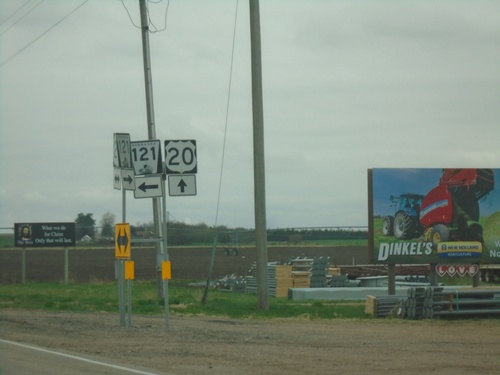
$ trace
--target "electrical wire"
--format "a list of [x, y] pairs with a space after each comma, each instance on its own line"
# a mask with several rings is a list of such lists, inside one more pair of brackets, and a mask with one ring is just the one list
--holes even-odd
[[[164, 18], [164, 27], [160, 29], [157, 28], [152, 21], [149, 10], [149, 7], [146, 7], [147, 9], [149, 24], [149, 30], [151, 34], [164, 31], [167, 29], [167, 18], [170, 4], [169, 0], [166, 1], [167, 3]], [[148, 0], [149, 3], [156, 4], [163, 2], [163, 0], [160, 0], [155, 2], [150, 0]], [[154, 30], [151, 30], [151, 26], [153, 26]]]
[[227, 136], [228, 124], [230, 102], [231, 96], [232, 81], [234, 58], [235, 44], [236, 38], [236, 34], [238, 15], [238, 10], [239, 0], [237, 0], [236, 5], [235, 18], [233, 30], [233, 36], [231, 56], [230, 69], [228, 87], [228, 91], [226, 109], [226, 113], [224, 133], [223, 142], [221, 163], [219, 181], [219, 186], [217, 199], [215, 220], [214, 227], [216, 227], [218, 222], [218, 217], [220, 205], [220, 201], [224, 168], [225, 153]]
[[21, 6], [16, 10], [9, 16], [6, 18], [1, 22], [0, 21], [0, 26], [2, 26], [11, 18], [16, 14], [24, 7], [33, 0], [28, 0]]
[[[152, 21], [151, 14], [150, 16], [149, 8], [146, 3], [146, 9], [148, 17], [148, 31], [152, 34], [159, 32], [165, 31], [167, 28], [167, 18], [170, 4], [170, 0], [167, 0], [167, 4], [165, 12], [164, 21], [164, 27], [160, 29], [158, 29], [154, 23]], [[124, 0], [121, 0], [121, 2], [126, 11], [129, 18], [131, 22], [134, 27], [139, 29], [142, 27], [139, 25], [137, 25], [133, 19], [129, 10], [125, 4]], [[156, 1], [149, 0], [147, 1], [148, 3], [157, 4], [163, 2], [163, 0]]]
[[[220, 199], [221, 195], [224, 166], [225, 152], [226, 145], [228, 124], [230, 100], [231, 96], [232, 78], [233, 71], [234, 55], [238, 14], [238, 10], [239, 0], [236, 0], [235, 21], [234, 20], [233, 36], [230, 68], [226, 109], [225, 127], [224, 132], [221, 163], [219, 182], [219, 186], [217, 198], [215, 219], [214, 224], [214, 229], [216, 229], [218, 222], [218, 217], [220, 205]], [[212, 248], [210, 261], [208, 274], [204, 290], [201, 301], [202, 304], [206, 304], [208, 296], [208, 292], [212, 275], [218, 241], [218, 233], [215, 233]]]
[[[43, 3], [44, 0], [40, 0], [36, 5], [29, 10], [6, 29], [1, 33], [0, 32], [0, 36], [4, 34], [8, 31], [28, 15], [42, 3]], [[23, 5], [23, 7], [27, 4], [33, 0], [29, 0], [28, 2]], [[17, 13], [17, 11], [13, 13], [13, 14]], [[19, 11], [22, 7], [18, 9]]]
[[88, 2], [90, 0], [84, 0], [82, 3], [65, 16], [58, 21], [45, 31], [37, 37], [22, 48], [5, 60], [1, 62], [0, 63], [0, 67], [4, 66], [6, 64], [12, 60], [31, 46], [49, 32], [61, 23]]
[[142, 27], [140, 25], [136, 25], [130, 13], [130, 12], [124, 2], [124, 0], [121, 0], [121, 2], [126, 11], [131, 22], [133, 26], [139, 29]]

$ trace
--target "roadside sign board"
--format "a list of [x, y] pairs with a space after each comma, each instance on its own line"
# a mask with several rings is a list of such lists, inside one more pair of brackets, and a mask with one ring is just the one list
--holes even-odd
[[143, 175], [158, 174], [162, 173], [162, 158], [160, 144], [160, 140], [149, 140], [145, 141], [135, 141], [131, 142], [131, 155], [133, 167], [136, 175]]
[[135, 269], [134, 265], [135, 265], [134, 261], [130, 260], [128, 260], [124, 262], [124, 279], [127, 280], [134, 280], [135, 276]]
[[161, 265], [162, 279], [165, 280], [170, 280], [171, 278], [171, 262], [169, 261], [162, 261]]
[[197, 173], [197, 159], [196, 140], [167, 140], [164, 142], [166, 174], [193, 174]]
[[75, 229], [76, 225], [75, 222], [51, 222], [47, 223], [15, 223], [14, 227], [15, 233], [14, 239], [15, 241], [15, 247], [60, 247], [75, 246]]
[[115, 137], [116, 147], [118, 154], [119, 164], [120, 168], [132, 168], [131, 157], [131, 147], [130, 134], [126, 133], [115, 133]]
[[116, 138], [116, 132], [113, 136], [113, 168], [115, 169], [120, 168], [120, 165], [118, 151], [118, 146]]
[[438, 264], [435, 268], [437, 274], [440, 277], [447, 275], [451, 277], [458, 276], [462, 277], [469, 276], [473, 277], [479, 270], [479, 266], [476, 264]]
[[126, 169], [121, 169], [121, 177], [123, 189], [128, 190], [135, 190], [135, 176], [134, 171], [131, 167]]
[[191, 196], [196, 195], [196, 175], [177, 174], [168, 176], [168, 180], [169, 196]]
[[130, 227], [129, 223], [120, 223], [115, 225], [115, 258], [120, 259], [129, 259], [131, 255], [131, 244]]
[[121, 184], [121, 171], [119, 167], [115, 167], [113, 170], [113, 185], [114, 189], [121, 190], [122, 185]]
[[163, 183], [161, 174], [154, 174], [156, 175], [135, 176], [135, 183], [134, 198], [146, 198], [161, 197], [163, 194], [163, 189], [162, 187]]

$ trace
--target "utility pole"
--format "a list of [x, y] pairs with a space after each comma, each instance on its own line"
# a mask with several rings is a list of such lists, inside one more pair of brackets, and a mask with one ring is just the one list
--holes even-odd
[[249, 0], [251, 41], [252, 92], [253, 114], [253, 134], [254, 168], [254, 202], [257, 258], [257, 285], [258, 307], [263, 310], [269, 310], [268, 291], [268, 263], [267, 240], [266, 207], [265, 182], [264, 134], [263, 117], [262, 74], [261, 51], [260, 19], [259, 0]]
[[[148, 12], [146, 6], [146, 0], [139, 0], [140, 8], [143, 55], [144, 75], [146, 96], [147, 118], [148, 139], [152, 140], [156, 139], [153, 96], [151, 66], [149, 40], [149, 27]], [[164, 253], [163, 242], [158, 239], [162, 238], [161, 215], [161, 204], [160, 199], [155, 197], [156, 198], [152, 198], [154, 227], [155, 238], [159, 240], [155, 242], [156, 247], [157, 261], [156, 267], [157, 273], [158, 296], [162, 297], [161, 262]]]

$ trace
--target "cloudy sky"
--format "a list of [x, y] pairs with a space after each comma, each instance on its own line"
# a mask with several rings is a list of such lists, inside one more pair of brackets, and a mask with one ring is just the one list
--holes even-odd
[[[262, 45], [266, 178], [267, 224], [269, 228], [347, 226], [367, 226], [367, 169], [376, 168], [500, 167], [500, 1], [435, 1], [266, 0], [260, 2]], [[113, 133], [130, 133], [132, 141], [148, 139], [139, 9], [138, 0], [22, 0], [3, 0], [0, 5], [0, 227], [12, 227], [15, 222], [73, 222], [78, 213], [91, 213], [98, 223], [104, 213], [112, 212], [121, 220], [122, 194], [113, 188]], [[158, 140], [191, 139], [197, 140], [198, 167], [196, 196], [167, 198], [167, 209], [172, 220], [254, 228], [250, 42], [248, 2], [232, 0], [149, 2], [151, 29], [160, 31], [150, 34], [156, 134]], [[153, 221], [151, 199], [134, 199], [133, 192], [126, 192], [127, 221], [133, 224]], [[233, 35], [235, 42], [231, 76]]]

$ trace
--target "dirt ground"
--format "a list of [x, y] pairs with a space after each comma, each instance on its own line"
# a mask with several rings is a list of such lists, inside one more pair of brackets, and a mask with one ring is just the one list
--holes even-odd
[[[81, 283], [96, 281], [115, 281], [115, 257], [114, 248], [77, 248], [68, 250], [68, 272], [70, 281]], [[268, 248], [268, 261], [285, 263], [292, 258], [301, 257], [313, 258], [322, 256], [329, 257], [331, 266], [338, 265], [367, 264], [369, 260], [367, 247], [339, 247], [280, 246]], [[27, 282], [40, 281], [64, 281], [64, 266], [65, 262], [63, 249], [54, 249], [36, 248], [25, 250], [26, 278]], [[174, 279], [206, 280], [208, 273], [212, 249], [208, 247], [183, 247], [179, 248], [169, 248], [168, 252], [172, 263], [172, 275]], [[237, 256], [233, 255], [226, 256], [224, 248], [217, 248], [212, 276], [216, 278], [232, 274], [239, 276], [245, 276], [256, 261], [256, 250], [252, 247], [241, 247]], [[22, 251], [18, 248], [6, 250], [0, 248], [0, 283], [21, 283], [22, 267]], [[154, 280], [156, 276], [156, 252], [155, 248], [132, 248], [132, 259], [135, 263], [135, 280]]]
[[[394, 374], [500, 374], [500, 319], [410, 321], [397, 319], [312, 321], [305, 319], [273, 320], [235, 320], [223, 318], [171, 316], [168, 330], [164, 326], [164, 316], [148, 317], [133, 315], [131, 328], [119, 327], [119, 314], [99, 313], [95, 314], [57, 313], [3, 309], [0, 313], [0, 338], [102, 359], [114, 360], [124, 366], [138, 366], [174, 375], [323, 374], [389, 375]], [[71, 249], [69, 255], [69, 274], [71, 282], [114, 281], [114, 249], [90, 250]], [[269, 260], [283, 262], [292, 257], [329, 256], [332, 264], [365, 264], [368, 260], [366, 248], [289, 248], [269, 248]], [[60, 281], [64, 279], [64, 253], [60, 250], [37, 250], [26, 251], [26, 275], [28, 281]], [[205, 280], [210, 259], [210, 248], [171, 249], [173, 278]], [[240, 249], [238, 256], [225, 256], [223, 250], [218, 248], [213, 277], [229, 274], [245, 275], [255, 260], [255, 249]], [[0, 251], [0, 283], [18, 283], [21, 278], [21, 252], [16, 250]], [[133, 251], [137, 279], [155, 279], [155, 253], [152, 248]]]
[[474, 374], [498, 374], [500, 370], [500, 319], [411, 321], [394, 319], [381, 319], [365, 321], [349, 320], [312, 321], [304, 319], [278, 320], [237, 320], [209, 317], [188, 317], [170, 316], [168, 330], [164, 325], [164, 316], [133, 316], [131, 328], [119, 327], [119, 315], [105, 313], [87, 314], [39, 312], [5, 309], [0, 312], [0, 338], [93, 357], [118, 361], [122, 366], [131, 365], [176, 375], [190, 375], [215, 374], [219, 375], [272, 374], [354, 374], [358, 375], [423, 374], [457, 375]]

